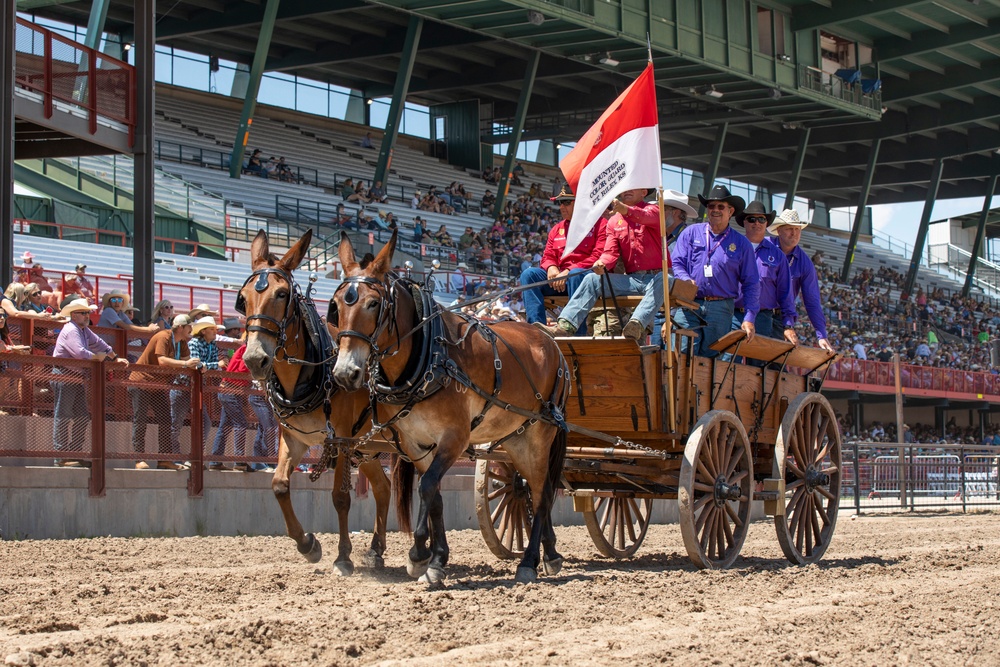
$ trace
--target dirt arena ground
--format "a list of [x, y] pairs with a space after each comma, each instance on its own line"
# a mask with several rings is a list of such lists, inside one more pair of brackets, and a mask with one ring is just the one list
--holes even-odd
[[493, 559], [476, 530], [449, 533], [453, 559], [446, 590], [430, 591], [404, 574], [405, 538], [391, 533], [386, 572], [375, 577], [360, 567], [353, 578], [334, 578], [330, 572], [336, 537], [324, 534], [325, 559], [317, 565], [307, 565], [287, 538], [102, 539], [0, 542], [0, 652], [7, 664], [38, 665], [367, 665], [371, 664], [578, 665], [982, 665], [1000, 665], [1000, 514], [851, 517], [842, 511], [834, 542], [821, 564], [800, 569], [783, 561], [770, 522], [755, 523], [735, 568], [719, 572], [697, 571], [686, 560], [678, 526], [653, 526], [639, 555], [628, 562], [614, 562], [596, 556], [584, 527], [559, 528], [560, 549], [568, 562], [558, 577], [530, 586], [512, 586], [514, 564]]

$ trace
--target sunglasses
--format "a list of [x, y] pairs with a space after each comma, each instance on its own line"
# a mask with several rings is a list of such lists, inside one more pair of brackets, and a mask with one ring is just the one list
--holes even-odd
[[721, 203], [719, 204], [710, 204], [706, 206], [706, 209], [711, 210], [724, 210], [729, 208], [729, 204]]
[[41, 296], [43, 292], [39, 291], [38, 292], [34, 292], [29, 296], [36, 297]]
[[766, 223], [767, 221], [766, 217], [747, 217], [744, 222], [755, 223]]
[[121, 303], [125, 300], [122, 298], [112, 298], [108, 300], [111, 303]]

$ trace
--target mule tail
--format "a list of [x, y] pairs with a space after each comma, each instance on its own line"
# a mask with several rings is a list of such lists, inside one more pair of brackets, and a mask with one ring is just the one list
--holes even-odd
[[412, 526], [411, 521], [413, 485], [415, 474], [415, 467], [411, 461], [398, 455], [393, 455], [394, 461], [392, 468], [392, 485], [395, 491], [396, 510], [399, 529], [406, 534], [412, 533]]
[[545, 502], [551, 504], [554, 500], [555, 493], [559, 487], [567, 449], [567, 429], [559, 427], [557, 431], [550, 448], [548, 460], [548, 472], [545, 489]]

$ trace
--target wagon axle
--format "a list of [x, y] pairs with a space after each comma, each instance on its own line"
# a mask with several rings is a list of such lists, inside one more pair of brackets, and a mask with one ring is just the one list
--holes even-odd
[[726, 484], [724, 477], [720, 476], [716, 481], [714, 491], [714, 501], [716, 505], [720, 507], [729, 501], [738, 501], [742, 495], [742, 488], [739, 484], [733, 485]]
[[806, 488], [811, 491], [818, 486], [829, 487], [831, 479], [830, 475], [812, 467], [810, 467], [806, 470], [805, 481]]

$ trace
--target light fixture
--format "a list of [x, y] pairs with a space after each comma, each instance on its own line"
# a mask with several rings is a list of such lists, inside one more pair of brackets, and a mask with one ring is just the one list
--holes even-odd
[[122, 48], [124, 49], [122, 50], [126, 52], [130, 51], [134, 44], [130, 43], [125, 43]]
[[782, 53], [781, 53], [776, 56], [778, 60], [786, 62], [790, 62], [792, 59], [789, 55]]
[[557, 143], [555, 147], [557, 151], [562, 149], [562, 145], [561, 143]]
[[887, 106], [882, 106], [881, 109], [881, 113], [884, 114], [889, 110]]
[[366, 100], [366, 104], [368, 105], [372, 105], [373, 103], [373, 99], [371, 98], [367, 98]]
[[771, 99], [776, 100], [780, 99], [783, 96], [780, 90], [776, 88], [772, 88], [768, 90], [768, 95]]
[[725, 94], [715, 89], [714, 85], [709, 85], [696, 89], [696, 92], [701, 95], [708, 96], [717, 99], [722, 98]]
[[621, 62], [611, 57], [610, 53], [606, 53], [599, 61], [601, 64], [606, 65], [612, 67], [618, 66]]
[[529, 23], [533, 25], [538, 26], [542, 25], [545, 20], [544, 15], [540, 12], [533, 10], [529, 9], [527, 12], [527, 19]]

